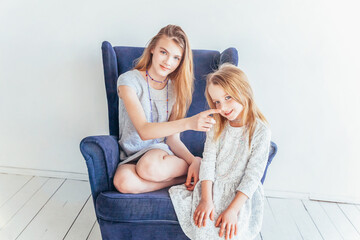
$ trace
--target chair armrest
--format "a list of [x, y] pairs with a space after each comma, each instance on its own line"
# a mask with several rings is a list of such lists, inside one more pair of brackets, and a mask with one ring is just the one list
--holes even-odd
[[94, 204], [97, 197], [100, 192], [107, 191], [111, 191], [115, 189], [113, 185], [113, 178], [119, 162], [119, 147], [116, 136], [106, 135], [108, 136], [90, 136], [83, 139], [80, 144], [80, 148], [81, 152], [85, 159], [87, 165], [89, 177]]
[[276, 154], [278, 149], [277, 145], [273, 142], [271, 140], [271, 146], [269, 156], [269, 160], [268, 158], [269, 165], [272, 161], [272, 160]]
[[276, 144], [275, 143], [271, 141], [270, 150], [268, 159], [267, 163], [263, 176], [261, 180], [262, 184], [264, 183], [266, 177], [267, 171], [268, 168], [277, 152], [277, 148], [278, 149]]

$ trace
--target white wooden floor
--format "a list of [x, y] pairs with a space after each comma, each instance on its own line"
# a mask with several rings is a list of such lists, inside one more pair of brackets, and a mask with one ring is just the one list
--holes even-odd
[[[68, 240], [101, 239], [101, 234], [95, 216], [89, 183], [84, 181], [6, 174], [0, 174], [0, 240], [14, 239], [37, 240], [44, 239], [49, 240], [63, 239]], [[360, 239], [360, 205], [344, 204], [304, 200], [273, 198], [268, 197], [266, 202], [263, 227], [257, 240], [287, 240], [306, 239], [313, 240], [322, 239], [329, 240], [336, 239], [356, 240]]]

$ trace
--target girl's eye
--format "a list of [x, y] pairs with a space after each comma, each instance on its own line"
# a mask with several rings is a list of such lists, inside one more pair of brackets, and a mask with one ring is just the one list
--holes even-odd
[[226, 95], [225, 100], [227, 100], [231, 99], [231, 96], [227, 96]]
[[166, 54], [166, 52], [165, 51], [161, 51], [162, 54]]
[[179, 61], [180, 61], [180, 58], [179, 57], [175, 57], [176, 60]]
[[221, 102], [218, 101], [215, 101], [214, 104], [217, 105]]

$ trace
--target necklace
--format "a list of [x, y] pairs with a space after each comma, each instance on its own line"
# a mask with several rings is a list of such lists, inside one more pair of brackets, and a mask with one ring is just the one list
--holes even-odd
[[167, 81], [169, 79], [167, 78], [163, 81], [158, 81], [151, 77], [149, 73], [148, 74], [148, 70], [146, 70], [146, 77], [148, 77], [153, 81], [154, 81], [158, 83], [163, 83]]
[[[152, 100], [150, 92], [150, 88], [148, 78], [148, 74], [147, 74], [146, 75], [146, 79], [148, 88], [148, 92], [150, 103], [150, 108], [151, 118], [151, 122], [154, 122], [153, 119], [152, 101]], [[168, 101], [169, 103], [168, 98], [168, 83], [166, 83], [167, 91], [167, 97], [166, 102], [167, 106], [166, 115], [166, 122], [168, 119]], [[157, 139], [154, 141], [159, 142]], [[165, 143], [166, 141], [166, 137], [164, 141]], [[146, 74], [147, 72], [147, 71], [146, 69]], [[150, 75], [149, 76], [151, 79]], [[166, 79], [167, 81], [167, 78]]]

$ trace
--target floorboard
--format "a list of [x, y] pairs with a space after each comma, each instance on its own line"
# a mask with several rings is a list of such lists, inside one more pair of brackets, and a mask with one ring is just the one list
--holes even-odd
[[96, 220], [95, 212], [94, 210], [93, 199], [90, 194], [88, 198], [86, 203], [83, 208], [66, 235], [64, 239], [65, 240], [71, 240], [86, 239], [89, 235], [91, 231]]
[[321, 206], [319, 202], [315, 201], [306, 200], [302, 200], [303, 203], [310, 216], [315, 224], [321, 235], [325, 240], [341, 240], [343, 239], [339, 232], [334, 224], [328, 216], [325, 211]]
[[84, 205], [89, 196], [88, 193], [88, 182], [70, 180], [66, 180], [58, 190], [44, 206], [31, 222], [24, 230], [18, 238], [20, 240], [25, 240], [34, 239], [38, 240], [45, 239], [43, 240], [52, 239], [62, 239], [66, 234], [68, 230], [71, 226], [74, 220]]
[[262, 227], [261, 232], [261, 236], [263, 240], [280, 239], [281, 239], [282, 233], [281, 235], [281, 230], [279, 227], [279, 225], [276, 220], [273, 214], [269, 204], [268, 199], [265, 199], [264, 204], [264, 214]]
[[[0, 240], [7, 240], [33, 240], [49, 239], [60, 240], [101, 240], [101, 232], [95, 215], [94, 206], [89, 183], [87, 181], [17, 175], [11, 174], [0, 174]], [[264, 217], [261, 232], [254, 240], [295, 240], [299, 239], [310, 240], [360, 240], [360, 205], [295, 199], [278, 198], [266, 197], [264, 204]]]
[[66, 180], [62, 179], [49, 179], [31, 198], [22, 208], [18, 210], [16, 214], [0, 231], [0, 239], [16, 239], [24, 230], [29, 224], [37, 215], [52, 196], [63, 183]]
[[100, 228], [97, 221], [94, 224], [94, 225], [88, 238], [86, 239], [89, 240], [99, 240], [103, 239], [101, 237], [101, 233]]
[[40, 177], [34, 177], [26, 183], [25, 184], [20, 191], [17, 191], [11, 199], [10, 199], [0, 207], [0, 229], [2, 229], [16, 214], [33, 196], [47, 181], [49, 179]]
[[355, 205], [347, 204], [341, 204], [339, 203], [338, 205], [343, 212], [356, 230], [357, 230], [358, 233], [360, 233], [360, 212]]
[[338, 205], [328, 202], [321, 202], [320, 204], [326, 212], [329, 217], [336, 227], [343, 238], [343, 239], [348, 240], [360, 240], [360, 236], [352, 224], [342, 211]]
[[34, 178], [31, 176], [15, 175], [9, 174], [0, 174], [0, 208], [19, 191], [31, 178]]
[[290, 200], [286, 199], [272, 198], [268, 198], [269, 204], [272, 211], [281, 231], [280, 235], [281, 237], [280, 239], [302, 240], [302, 235], [301, 237], [300, 231], [295, 221], [291, 215], [289, 210], [287, 206], [288, 206]]
[[301, 200], [299, 200], [291, 199], [286, 202], [287, 204], [287, 208], [295, 222], [299, 230], [301, 235], [304, 240], [323, 240], [323, 239], [318, 229], [308, 213]]

